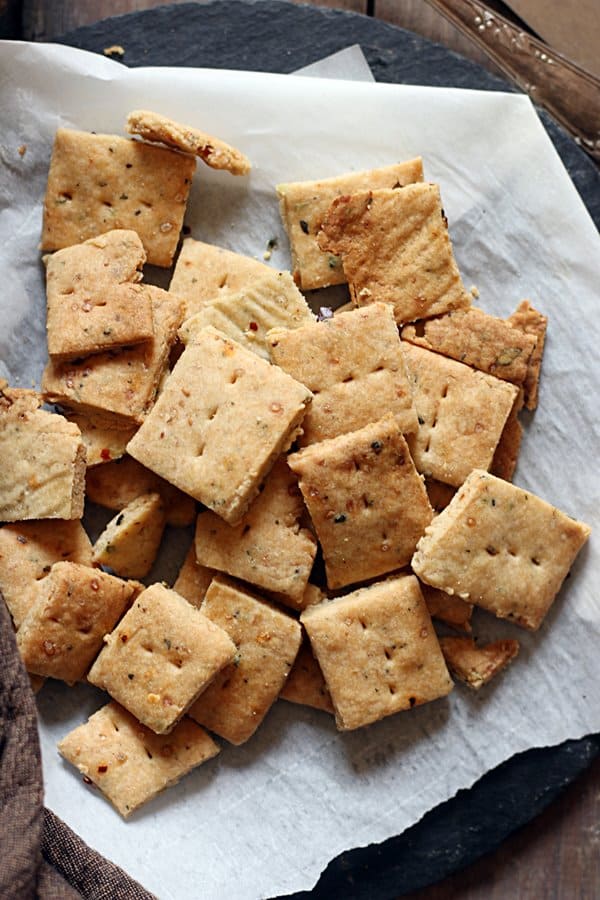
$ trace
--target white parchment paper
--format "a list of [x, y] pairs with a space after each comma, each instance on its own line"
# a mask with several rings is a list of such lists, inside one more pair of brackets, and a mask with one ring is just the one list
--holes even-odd
[[[45, 357], [45, 303], [38, 249], [43, 195], [54, 130], [58, 125], [120, 134], [129, 109], [148, 107], [218, 135], [240, 147], [254, 162], [249, 179], [238, 179], [200, 167], [186, 218], [194, 237], [261, 258], [270, 237], [279, 239], [270, 264], [284, 268], [290, 263], [273, 187], [280, 181], [325, 177], [423, 155], [427, 179], [439, 182], [458, 261], [467, 286], [477, 284], [483, 309], [505, 316], [526, 296], [550, 319], [539, 408], [528, 420], [516, 482], [595, 527], [600, 526], [599, 449], [600, 323], [599, 319], [600, 239], [527, 97], [506, 94], [386, 85], [209, 70], [126, 69], [115, 62], [61, 46], [2, 43], [0, 47], [0, 375], [23, 385], [38, 383]], [[483, 638], [518, 637], [523, 645], [518, 659], [503, 676], [476, 696], [459, 687], [446, 699], [393, 717], [356, 733], [339, 734], [328, 715], [278, 702], [255, 737], [243, 747], [224, 746], [221, 754], [125, 822], [57, 756], [56, 741], [105, 702], [95, 689], [47, 684], [38, 698], [47, 804], [95, 848], [119, 864], [161, 898], [259, 898], [311, 887], [328, 861], [342, 850], [385, 839], [418, 821], [425, 812], [517, 752], [600, 731], [598, 541], [595, 533], [580, 555], [541, 630], [533, 635], [481, 613], [474, 616], [475, 633]]]

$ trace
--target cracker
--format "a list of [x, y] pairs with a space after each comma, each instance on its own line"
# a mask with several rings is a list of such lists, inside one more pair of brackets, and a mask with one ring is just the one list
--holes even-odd
[[215, 571], [199, 564], [196, 557], [195, 542], [190, 547], [172, 589], [182, 596], [195, 607], [200, 608], [202, 601], [211, 582], [216, 573]]
[[444, 657], [451, 673], [474, 690], [478, 690], [487, 683], [506, 667], [517, 656], [519, 649], [519, 641], [512, 639], [495, 641], [484, 646], [477, 646], [471, 638], [465, 637], [440, 637], [440, 643]]
[[396, 321], [400, 324], [470, 306], [471, 300], [463, 285], [454, 257], [437, 184], [412, 184], [397, 190], [363, 191], [336, 199], [324, 219], [317, 241], [322, 249], [341, 255], [353, 303], [359, 307], [379, 300], [393, 304]]
[[128, 452], [140, 462], [203, 503], [232, 525], [241, 519], [278, 456], [287, 449], [295, 436], [312, 396], [308, 390], [285, 373], [208, 327], [202, 330], [184, 350], [153, 409], [128, 446]]
[[456, 487], [460, 486], [474, 468], [489, 468], [506, 422], [518, 394], [518, 387], [426, 349], [402, 342], [415, 405], [419, 419], [419, 429], [416, 435], [408, 435], [408, 443], [417, 469], [426, 476]]
[[196, 314], [184, 322], [179, 331], [179, 336], [184, 343], [188, 343], [204, 327], [211, 325], [225, 335], [265, 359], [270, 360], [267, 333], [272, 328], [296, 329], [305, 324], [315, 322], [315, 317], [288, 272], [269, 270], [251, 285], [236, 292], [231, 291], [207, 304]]
[[114, 230], [59, 251], [46, 258], [47, 322], [48, 351], [51, 356], [65, 359], [84, 356], [107, 349], [140, 343], [153, 337], [152, 309], [149, 295], [137, 285], [142, 276], [141, 270], [146, 257], [140, 238], [134, 231]]
[[159, 734], [168, 733], [220, 670], [235, 658], [236, 648], [225, 632], [175, 592], [159, 584], [154, 584], [141, 593], [115, 630], [105, 637], [105, 646], [88, 675], [89, 682], [105, 690], [149, 728]]
[[388, 412], [393, 413], [403, 433], [414, 432], [418, 426], [397, 329], [390, 305], [378, 303], [363, 309], [354, 310], [321, 322], [305, 325], [292, 331], [276, 329], [268, 335], [272, 361], [307, 386], [315, 396], [303, 422], [303, 432], [298, 442], [303, 446], [352, 431], [378, 420]]
[[528, 363], [536, 344], [536, 338], [512, 326], [509, 322], [491, 315], [477, 308], [454, 310], [436, 318], [404, 326], [402, 330], [402, 339], [461, 362], [474, 368], [520, 386], [524, 383], [528, 370]]
[[301, 629], [299, 623], [289, 615], [277, 609], [242, 586], [219, 575], [212, 581], [202, 605], [202, 612], [229, 634], [237, 649], [235, 660], [217, 676], [214, 682], [198, 699], [189, 712], [190, 716], [210, 730], [236, 745], [242, 744], [252, 736], [277, 698], [292, 667], [301, 643]]
[[419, 543], [411, 565], [421, 580], [484, 608], [500, 618], [507, 618], [530, 630], [539, 628], [574, 560], [590, 533], [588, 526], [571, 518], [535, 495], [481, 470], [474, 470], [450, 504], [432, 523]]
[[311, 533], [298, 524], [305, 507], [295, 477], [283, 457], [275, 463], [262, 489], [238, 524], [232, 527], [210, 511], [200, 513], [197, 521], [195, 542], [197, 559], [201, 565], [232, 575], [273, 594], [282, 602], [296, 609], [303, 608], [304, 595], [316, 553], [316, 543]]
[[397, 188], [409, 183], [423, 180], [423, 168], [421, 158], [415, 159], [366, 171], [348, 173], [338, 176], [321, 180], [279, 184], [277, 190], [280, 202], [281, 216], [289, 238], [294, 278], [304, 291], [344, 283], [346, 279], [340, 258], [321, 251], [315, 239], [331, 204], [336, 197], [364, 189], [387, 188]]
[[209, 166], [215, 169], [225, 170], [234, 175], [247, 175], [251, 168], [250, 161], [243, 153], [218, 138], [207, 134], [194, 127], [178, 123], [157, 113], [145, 110], [134, 110], [127, 117], [126, 129], [128, 133], [139, 136], [150, 142], [159, 142], [173, 148], [199, 157]]
[[547, 318], [535, 309], [528, 300], [523, 300], [513, 314], [507, 320], [516, 328], [536, 338], [537, 342], [529, 360], [527, 376], [524, 383], [525, 395], [525, 405], [527, 409], [534, 410], [537, 406], [540, 374], [547, 326]]
[[494, 454], [490, 470], [492, 474], [509, 481], [513, 478], [517, 463], [523, 434], [523, 428], [519, 420], [518, 415], [523, 405], [523, 392], [522, 388], [514, 402], [512, 410], [507, 419]]
[[420, 584], [421, 590], [431, 617], [437, 619], [458, 630], [470, 632], [471, 628], [470, 622], [474, 606], [456, 595], [451, 595], [425, 584]]
[[194, 158], [171, 150], [112, 135], [94, 134], [60, 128], [56, 131], [44, 204], [42, 250], [58, 250], [81, 242], [113, 229], [129, 229], [137, 232], [143, 243], [149, 264], [166, 267], [172, 264], [182, 226], [189, 192], [196, 164]]
[[216, 755], [220, 748], [206, 732], [189, 718], [183, 718], [168, 736], [157, 735], [142, 725], [117, 703], [111, 702], [92, 715], [87, 722], [67, 734], [58, 744], [60, 754], [79, 770], [85, 781], [94, 783], [125, 819], [166, 788], [175, 784], [187, 773]]
[[154, 338], [138, 346], [118, 351], [99, 353], [74, 362], [49, 362], [43, 374], [42, 387], [48, 400], [62, 404], [86, 415], [95, 417], [95, 421], [102, 421], [103, 414], [107, 416], [107, 425], [114, 425], [114, 416], [120, 417], [123, 427], [131, 427], [141, 422], [154, 402], [160, 381], [168, 362], [169, 352], [182, 319], [183, 304], [171, 294], [156, 287], [147, 285], [139, 287], [146, 292], [151, 299], [154, 325]]
[[447, 695], [453, 688], [426, 605], [415, 576], [400, 576], [377, 583], [332, 601], [311, 607], [302, 613], [301, 618], [326, 681], [335, 711], [337, 727], [342, 730], [350, 730], [369, 724], [389, 715]]
[[81, 430], [81, 437], [86, 449], [86, 467], [91, 467], [119, 459], [125, 454], [126, 446], [137, 429], [137, 425], [121, 429], [95, 422], [86, 416], [80, 414], [65, 412], [65, 418], [76, 425]]
[[300, 487], [322, 548], [329, 588], [336, 588], [366, 580], [405, 566], [410, 560], [418, 541], [433, 516], [422, 479], [415, 470], [406, 442], [393, 416], [389, 415], [378, 422], [351, 433], [313, 445], [289, 457], [289, 465], [300, 477]]
[[330, 695], [321, 670], [308, 641], [304, 641], [289, 675], [279, 696], [283, 699], [296, 704], [303, 705], [333, 713], [334, 710]]
[[196, 504], [193, 499], [176, 488], [126, 454], [120, 459], [88, 470], [86, 477], [86, 498], [99, 505], [115, 511], [121, 511], [135, 499], [145, 494], [159, 493], [163, 502], [167, 524], [179, 527], [190, 525], [195, 519]]
[[45, 518], [80, 519], [83, 513], [85, 473], [85, 449], [79, 429], [62, 416], [40, 409], [41, 399], [35, 392], [9, 388], [5, 381], [0, 380], [0, 504], [0, 521], [6, 522]]
[[439, 513], [447, 506], [456, 492], [456, 488], [431, 478], [426, 478], [425, 483], [426, 489], [430, 503], [434, 512]]
[[139, 496], [129, 504], [114, 518], [109, 522], [95, 543], [93, 550], [93, 562], [106, 566], [122, 577], [133, 578], [143, 578], [148, 574], [156, 558], [165, 526], [165, 513], [161, 496], [157, 492]]
[[188, 237], [184, 239], [168, 291], [184, 299], [185, 305], [185, 320], [200, 311], [207, 303], [229, 292], [237, 292], [251, 288], [254, 282], [273, 270], [264, 263], [250, 257]]
[[92, 548], [89, 538], [79, 521], [46, 520], [5, 525], [0, 530], [0, 590], [12, 616], [15, 628], [19, 628], [33, 602], [38, 582], [46, 576], [54, 563], [61, 561], [72, 561], [87, 566], [92, 566]]
[[63, 680], [71, 684], [83, 678], [102, 647], [104, 635], [112, 629], [123, 614], [135, 591], [135, 586], [104, 572], [72, 562], [57, 562], [52, 567], [49, 574], [38, 583], [34, 600], [17, 633], [17, 646], [27, 669], [36, 674]]

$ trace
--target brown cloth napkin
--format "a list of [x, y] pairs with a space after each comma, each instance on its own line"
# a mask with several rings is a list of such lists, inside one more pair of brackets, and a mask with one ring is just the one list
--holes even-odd
[[153, 896], [118, 867], [87, 846], [65, 823], [43, 806], [43, 784], [35, 702], [27, 674], [18, 655], [11, 619], [0, 594], [0, 897], [4, 900], [26, 900], [33, 897], [42, 900], [75, 900], [82, 897], [94, 900], [156, 900]]

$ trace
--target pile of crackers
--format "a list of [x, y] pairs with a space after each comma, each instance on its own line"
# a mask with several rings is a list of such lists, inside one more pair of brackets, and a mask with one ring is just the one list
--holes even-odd
[[[72, 684], [86, 680], [109, 694], [109, 702], [61, 741], [58, 750], [126, 816], [220, 749], [215, 736], [238, 746], [251, 738], [278, 697], [332, 713], [339, 730], [351, 730], [449, 694], [455, 677], [478, 690], [519, 652], [514, 638], [479, 646], [470, 634], [473, 605], [531, 630], [538, 629], [591, 529], [512, 483], [522, 432], [519, 411], [536, 408], [546, 320], [527, 300], [506, 320], [475, 308], [456, 265], [438, 185], [425, 182], [421, 159], [317, 181], [278, 185], [277, 192], [291, 250], [292, 273], [189, 237], [178, 246], [197, 158], [242, 177], [251, 169], [245, 155], [221, 140], [147, 111], [135, 111], [126, 122], [133, 139], [60, 129], [56, 134], [45, 201], [42, 248], [46, 253], [48, 361], [40, 393], [0, 384], [0, 444], [6, 464], [0, 477], [0, 589], [12, 615], [19, 650], [37, 688], [48, 676]], [[195, 524], [195, 538], [173, 587], [149, 579], [167, 525], [181, 528]], [[348, 306], [315, 315], [302, 292], [348, 283]], [[92, 546], [81, 523], [86, 500], [117, 513]], [[144, 281], [144, 263], [170, 268], [177, 258], [168, 292]], [[438, 637], [432, 617], [447, 630]]]

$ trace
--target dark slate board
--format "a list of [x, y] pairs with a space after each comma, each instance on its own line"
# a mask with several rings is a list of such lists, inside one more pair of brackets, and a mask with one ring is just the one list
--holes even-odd
[[[114, 18], [72, 32], [61, 39], [63, 43], [101, 53], [106, 46], [118, 43], [127, 49], [122, 61], [129, 66], [194, 66], [287, 73], [352, 44], [360, 43], [377, 81], [494, 90], [515, 90], [506, 82], [460, 56], [407, 31], [352, 13], [267, 0], [219, 0], [205, 5], [187, 4], [155, 9]], [[553, 748], [536, 749], [518, 755], [487, 774], [473, 787], [430, 811], [417, 825], [383, 843], [346, 852], [330, 862], [313, 891], [289, 895], [296, 900], [308, 897], [323, 900], [342, 896], [359, 900], [388, 900], [438, 881], [496, 847], [504, 838], [538, 814], [600, 754], [600, 734]], [[600, 170], [543, 110], [539, 115], [596, 224], [600, 228]]]

